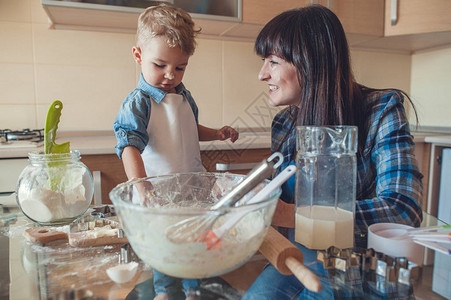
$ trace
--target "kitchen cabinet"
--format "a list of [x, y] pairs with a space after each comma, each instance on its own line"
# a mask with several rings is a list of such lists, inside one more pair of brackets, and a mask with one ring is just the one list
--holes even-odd
[[[451, 0], [433, 0], [429, 1], [419, 0], [369, 0], [365, 1], [357, 0], [311, 0], [289, 1], [253, 0], [243, 0], [243, 23], [230, 31], [226, 34], [238, 36], [256, 36], [264, 24], [277, 14], [287, 9], [306, 6], [312, 3], [317, 3], [328, 7], [334, 11], [342, 23], [351, 47], [388, 51], [412, 52], [451, 44]], [[394, 7], [396, 10], [396, 25], [391, 25], [391, 15]]]
[[[112, 203], [109, 197], [109, 192], [117, 185], [128, 180], [124, 170], [122, 162], [115, 154], [100, 154], [98, 155], [83, 155], [81, 160], [89, 169], [92, 173], [94, 178], [95, 185], [101, 190], [94, 194], [93, 203], [111, 204]], [[270, 156], [270, 149], [238, 149], [234, 150], [213, 150], [201, 151], [202, 163], [208, 172], [219, 172], [216, 168], [217, 163], [225, 164], [231, 167], [231, 169], [226, 170], [231, 173], [246, 174], [251, 169], [253, 165], [258, 163]], [[95, 197], [101, 197], [101, 200]], [[99, 177], [97, 181], [95, 177]]]
[[429, 175], [426, 184], [424, 179], [423, 183], [428, 185], [428, 188], [426, 196], [427, 198], [427, 203], [426, 212], [436, 217], [438, 215], [438, 211], [440, 192], [441, 179], [442, 167], [442, 155], [444, 149], [451, 148], [451, 136], [441, 135], [443, 136], [431, 136], [425, 137], [425, 142], [430, 144], [429, 167]]
[[247, 0], [243, 0], [243, 23], [255, 24], [264, 25], [271, 19], [278, 14], [286, 10], [301, 7], [307, 6], [311, 4], [311, 0]]
[[421, 205], [423, 211], [427, 211], [428, 201], [428, 196], [427, 198], [429, 185], [428, 183], [429, 181], [430, 158], [431, 148], [431, 144], [424, 142], [424, 138], [419, 138], [415, 137], [415, 157], [418, 163], [418, 168], [419, 166], [420, 171], [423, 175], [422, 184], [423, 182], [423, 197]]
[[392, 50], [412, 53], [412, 52], [445, 46], [451, 44], [451, 1], [447, 0], [432, 0], [428, 1], [420, 0], [385, 0], [384, 33], [384, 37], [377, 39], [366, 41], [362, 43], [352, 45], [356, 47], [360, 46], [370, 49], [376, 49], [394, 51]]
[[367, 1], [351, 0], [330, 1], [324, 0], [317, 1], [305, 0], [280, 0], [276, 1], [272, 0], [243, 0], [243, 23], [264, 25], [271, 19], [278, 14], [286, 10], [295, 8], [304, 7], [316, 3], [323, 5], [330, 8], [336, 13], [343, 25], [346, 32], [352, 34], [361, 34], [379, 36], [383, 36], [384, 0], [371, 0]]
[[[200, 37], [242, 41], [254, 41], [263, 26], [274, 16], [288, 9], [307, 6], [313, 3], [317, 3], [329, 7], [336, 13], [343, 25], [351, 47], [387, 51], [397, 51], [410, 53], [421, 50], [447, 45], [451, 43], [451, 19], [449, 15], [451, 8], [451, 0], [365, 0], [237, 0], [237, 17], [214, 16], [203, 14], [191, 13], [197, 26], [203, 28]], [[51, 22], [50, 28], [135, 33], [137, 20], [142, 8], [80, 2], [47, 0], [40, 0]], [[396, 25], [391, 25], [392, 13], [396, 7]], [[104, 0], [100, 3], [109, 3]]]
[[451, 1], [447, 0], [430, 0], [426, 1], [422, 0], [385, 0], [386, 4], [385, 21], [385, 36], [391, 36], [411, 34], [418, 34], [451, 31]]
[[[202, 162], [207, 171], [210, 172], [226, 171], [231, 173], [246, 174], [251, 170], [254, 165], [259, 163], [270, 156], [271, 152], [269, 148], [265, 148], [261, 149], [245, 149], [201, 151], [201, 156]], [[217, 169], [217, 164], [219, 164], [223, 167]]]
[[[289, 9], [307, 6], [313, 3], [318, 3], [331, 8], [339, 17], [346, 31], [350, 33], [383, 36], [383, 20], [384, 0], [372, 0], [368, 1], [350, 0], [331, 1], [323, 0], [318, 1], [306, 0], [266, 0], [262, 1], [256, 0], [242, 0], [242, 23], [238, 18], [214, 17], [206, 15], [192, 14], [197, 25], [202, 27], [202, 34], [221, 36], [232, 38], [247, 38], [254, 39], [262, 27], [277, 14]], [[137, 18], [143, 8], [107, 5], [103, 4], [81, 3], [66, 1], [42, 0], [42, 4], [50, 19], [52, 28], [125, 32], [135, 33]]]
[[423, 193], [422, 210], [435, 217], [437, 217], [440, 197], [444, 196], [439, 194], [444, 181], [441, 177], [444, 168], [443, 163], [443, 150], [451, 148], [451, 136], [442, 134], [414, 134], [415, 148], [415, 154], [420, 170], [423, 175]]
[[[127, 181], [127, 177], [124, 170], [122, 162], [116, 154], [101, 154], [99, 155], [83, 155], [81, 160], [89, 169], [93, 175], [95, 184], [101, 190], [97, 191], [94, 191], [94, 196], [93, 203], [111, 204], [112, 203], [109, 197], [109, 192], [118, 184]], [[96, 199], [96, 196], [102, 199]], [[99, 176], [101, 178], [95, 178]]]
[[43, 1], [43, 6], [49, 18], [51, 29], [63, 29], [94, 31], [107, 31], [126, 33], [132, 33], [136, 32], [136, 25], [140, 10], [138, 9], [109, 10], [103, 9], [94, 9], [80, 5], [80, 3], [63, 2], [57, 1]]
[[345, 32], [349, 35], [356, 35], [375, 36], [382, 37], [384, 33], [384, 0], [368, 0], [364, 1], [358, 0], [339, 0], [337, 1], [330, 1], [330, 7], [339, 18], [344, 28]]
[[[136, 33], [138, 16], [147, 6], [156, 5], [157, 1], [147, 1], [145, 0], [128, 3], [124, 3], [123, 6], [109, 4], [109, 1], [104, 0], [94, 1], [85, 1], [81, 2], [77, 1], [41, 0], [41, 3], [50, 21], [50, 28], [55, 29], [70, 29], [75, 30], [100, 31], [130, 33]], [[241, 5], [241, 0], [230, 0], [226, 2], [215, 1], [215, 5], [206, 6], [206, 12], [198, 13], [191, 13], [196, 25], [202, 28], [202, 34], [209, 35], [219, 36], [234, 26], [240, 21]], [[174, 5], [184, 8], [187, 11], [193, 11], [186, 8], [200, 4], [179, 0], [175, 0]], [[193, 8], [197, 12], [197, 8]]]

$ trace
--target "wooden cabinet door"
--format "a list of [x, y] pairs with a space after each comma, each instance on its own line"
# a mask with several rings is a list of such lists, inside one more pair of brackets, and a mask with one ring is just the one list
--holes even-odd
[[[385, 5], [386, 9], [385, 14], [385, 36], [403, 35], [449, 31], [451, 31], [451, 0], [385, 0]], [[396, 24], [392, 25], [391, 16], [394, 11], [392, 8], [392, 3], [396, 3]]]
[[[109, 192], [118, 184], [127, 181], [127, 178], [123, 166], [122, 161], [118, 158], [116, 154], [104, 154], [100, 155], [84, 155], [81, 160], [88, 168], [93, 173], [100, 170], [101, 186], [101, 194], [102, 198], [101, 203], [106, 204], [110, 204]], [[260, 163], [264, 159], [268, 158], [271, 154], [270, 149], [246, 149], [238, 150], [225, 150], [201, 151], [202, 163], [208, 172], [218, 172], [216, 169], [216, 163], [240, 165], [239, 164], [247, 165]], [[242, 169], [236, 169], [228, 171], [230, 173], [245, 174], [249, 173], [250, 168], [244, 168]]]
[[273, 18], [273, 17], [286, 10], [296, 8], [307, 6], [311, 4], [311, 0], [243, 0], [242, 4], [243, 8], [243, 23], [256, 24], [265, 24]]
[[[84, 155], [81, 160], [88, 168], [93, 174], [96, 171], [100, 171], [101, 193], [101, 203], [106, 204], [110, 204], [112, 203], [109, 197], [109, 192], [118, 184], [127, 181], [127, 177], [124, 170], [122, 162], [116, 154], [104, 154], [100, 155]], [[94, 204], [95, 198], [93, 202]]]
[[257, 164], [268, 158], [271, 154], [270, 148], [266, 149], [261, 149], [223, 150], [201, 151], [201, 156], [202, 162], [204, 166], [208, 172], [219, 172], [216, 168], [216, 164], [219, 163], [227, 165], [233, 165], [233, 169], [227, 169], [226, 172], [240, 174], [247, 174], [252, 168], [254, 164]]
[[276, 15], [286, 10], [307, 6], [313, 3], [317, 3], [328, 7], [336, 13], [343, 25], [345, 31], [351, 33], [378, 36], [383, 36], [384, 16], [384, 0], [335, 0], [337, 1], [317, 0], [313, 1], [309, 0], [243, 0], [243, 23], [256, 24], [264, 25]]
[[384, 32], [384, 0], [336, 0], [331, 2], [331, 8], [340, 20], [346, 33], [367, 35], [374, 36], [383, 36]]

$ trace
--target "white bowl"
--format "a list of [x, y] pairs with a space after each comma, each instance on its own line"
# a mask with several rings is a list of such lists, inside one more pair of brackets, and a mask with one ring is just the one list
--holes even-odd
[[139, 264], [136, 262], [129, 262], [131, 263], [124, 264], [120, 264], [116, 266], [110, 268], [106, 270], [107, 273], [111, 280], [117, 283], [124, 283], [130, 281], [135, 275]]
[[392, 223], [377, 223], [369, 226], [368, 233], [368, 248], [372, 248], [387, 255], [395, 257], [404, 257], [418, 265], [423, 265], [424, 251], [424, 247], [414, 242], [408, 235], [408, 230], [414, 228], [407, 225]]

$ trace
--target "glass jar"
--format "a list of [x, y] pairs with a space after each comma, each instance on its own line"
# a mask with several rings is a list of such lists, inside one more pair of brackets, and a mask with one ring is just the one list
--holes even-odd
[[29, 153], [29, 164], [22, 172], [18, 180], [16, 188], [16, 199], [19, 206], [24, 215], [33, 221], [42, 225], [64, 225], [70, 223], [85, 213], [91, 203], [94, 189], [92, 176], [89, 170], [80, 160], [80, 152], [75, 150], [68, 153], [55, 154]]
[[356, 195], [356, 164], [357, 138], [357, 126], [333, 126], [329, 127], [299, 126], [297, 130], [297, 151], [296, 164], [297, 168], [295, 194], [295, 241], [311, 249], [323, 250], [333, 246], [343, 249], [354, 247], [354, 219]]

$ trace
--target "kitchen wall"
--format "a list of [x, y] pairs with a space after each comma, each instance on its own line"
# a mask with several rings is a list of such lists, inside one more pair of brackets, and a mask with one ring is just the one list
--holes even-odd
[[[139, 74], [139, 67], [135, 65], [131, 55], [131, 48], [134, 43], [134, 35], [130, 34], [49, 29], [47, 17], [38, 0], [0, 0], [0, 129], [43, 128], [47, 110], [52, 100], [59, 99], [65, 104], [59, 130], [80, 131], [111, 130], [113, 121], [123, 99], [135, 87]], [[253, 53], [253, 43], [205, 39], [200, 36], [197, 49], [185, 74], [184, 83], [192, 92], [200, 109], [200, 122], [204, 125], [218, 128], [227, 123], [237, 127], [268, 127], [277, 110], [267, 104], [267, 86], [256, 79], [262, 61]], [[398, 53], [386, 53], [362, 50], [352, 50], [352, 59], [356, 77], [361, 83], [375, 87], [396, 87], [411, 93], [420, 111], [421, 121], [429, 125], [451, 126], [447, 113], [451, 107], [446, 97], [451, 77], [449, 72], [451, 61], [451, 49], [440, 50], [413, 55]], [[435, 108], [438, 104], [446, 106], [438, 114]]]

